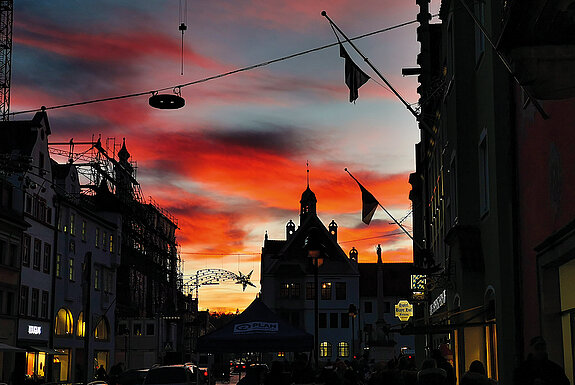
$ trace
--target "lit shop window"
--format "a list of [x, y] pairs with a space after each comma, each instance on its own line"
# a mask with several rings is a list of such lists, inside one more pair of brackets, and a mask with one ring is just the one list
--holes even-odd
[[338, 357], [348, 357], [349, 355], [349, 344], [346, 342], [340, 342], [338, 345]]

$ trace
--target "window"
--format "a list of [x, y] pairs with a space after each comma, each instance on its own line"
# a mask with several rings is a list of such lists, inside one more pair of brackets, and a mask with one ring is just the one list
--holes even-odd
[[390, 313], [391, 311], [391, 303], [389, 302], [384, 302], [384, 313]]
[[367, 313], [372, 313], [373, 311], [373, 303], [370, 301], [366, 301], [364, 304], [364, 312]]
[[75, 259], [71, 258], [69, 260], [69, 279], [70, 281], [74, 281], [74, 260]]
[[43, 266], [43, 270], [45, 273], [49, 273], [50, 271], [51, 250], [51, 245], [45, 242], [44, 247], [44, 255]]
[[114, 252], [113, 245], [114, 245], [113, 240], [113, 234], [110, 234], [109, 239], [109, 252], [113, 253]]
[[23, 247], [22, 260], [22, 264], [25, 266], [30, 266], [30, 262], [31, 242], [31, 238], [28, 234], [24, 234], [23, 239]]
[[318, 321], [319, 327], [320, 328], [327, 328], [327, 313], [319, 313]]
[[33, 199], [32, 201], [32, 196], [28, 194], [26, 194], [25, 202], [24, 211], [29, 214], [32, 214], [32, 205]]
[[1, 240], [0, 241], [0, 264], [6, 264], [6, 260], [5, 256], [6, 252], [6, 242]]
[[133, 335], [137, 336], [141, 336], [142, 334], [142, 324], [138, 322], [133, 324]]
[[315, 297], [315, 286], [314, 282], [306, 282], [306, 300], [313, 300]]
[[58, 311], [56, 318], [55, 323], [55, 335], [68, 335], [72, 334], [73, 330], [73, 318], [71, 313], [68, 309], [62, 308]]
[[61, 258], [62, 258], [61, 254], [57, 254], [56, 257], [55, 274], [57, 278], [61, 278]]
[[46, 219], [45, 219], [48, 224], [51, 224], [52, 222], [52, 208], [48, 207], [46, 209]]
[[28, 302], [29, 290], [28, 286], [21, 286], [20, 299], [20, 315], [27, 316], [28, 314]]
[[75, 215], [76, 214], [72, 213], [70, 215], [70, 235], [75, 235]]
[[281, 283], [280, 288], [280, 292], [279, 294], [280, 298], [288, 298], [289, 294], [289, 284], [287, 283]]
[[10, 244], [9, 248], [8, 259], [6, 263], [7, 265], [12, 266], [14, 267], [19, 266], [18, 259], [18, 252], [19, 254], [18, 245], [16, 244]]
[[41, 310], [40, 314], [41, 318], [45, 319], [49, 318], [48, 317], [49, 292], [45, 291], [42, 291], [41, 304]]
[[291, 283], [290, 286], [290, 298], [296, 298], [296, 299], [300, 297], [300, 284], [298, 283]]
[[102, 235], [102, 249], [105, 250], [106, 250], [107, 242], [107, 232], [103, 232]]
[[346, 298], [346, 282], [336, 282], [335, 285], [335, 290], [336, 300], [345, 300]]
[[489, 175], [488, 152], [487, 137], [485, 129], [481, 135], [479, 146], [479, 184], [480, 206], [480, 215], [485, 215], [489, 210]]
[[341, 328], [349, 328], [349, 323], [350, 319], [349, 313], [340, 313], [341, 317]]
[[99, 321], [94, 332], [94, 336], [95, 340], [108, 340], [109, 338], [109, 326], [106, 317], [102, 316]]
[[37, 270], [41, 269], [40, 268], [41, 250], [41, 246], [42, 242], [38, 239], [34, 239], [34, 247], [33, 264], [33, 268]]
[[330, 328], [338, 328], [339, 324], [338, 326], [339, 313], [330, 313]]
[[39, 301], [39, 289], [35, 288], [32, 289], [31, 302], [31, 309], [30, 313], [32, 317], [37, 317], [38, 315]]
[[100, 276], [100, 269], [96, 268], [94, 274], [94, 288], [95, 290], [99, 290], [100, 288], [100, 284], [99, 280]]
[[95, 247], [99, 247], [100, 230], [99, 228], [96, 228], [95, 233]]
[[321, 299], [324, 300], [331, 300], [331, 290], [332, 284], [329, 282], [322, 282], [321, 289]]
[[320, 343], [320, 347], [319, 352], [320, 357], [331, 357], [332, 355], [332, 344], [329, 342], [325, 341], [325, 342]]
[[339, 343], [338, 344], [338, 357], [348, 357], [349, 355], [349, 344], [346, 342], [341, 342]]
[[69, 252], [74, 253], [75, 253], [75, 242], [74, 240], [70, 240], [69, 243]]
[[79, 316], [78, 317], [76, 332], [76, 336], [82, 338], [85, 336], [85, 323], [83, 317], [83, 312], [80, 312]]
[[146, 335], [151, 336], [153, 336], [155, 332], [155, 325], [152, 323], [147, 323], [146, 326]]
[[15, 315], [14, 306], [15, 301], [14, 296], [15, 298], [15, 293], [11, 292], [7, 292], [6, 299], [6, 314], [9, 315]]
[[87, 229], [87, 222], [84, 220], [82, 220], [81, 240], [85, 242], [86, 241]]
[[128, 323], [122, 322], [118, 324], [118, 335], [129, 335], [129, 328], [127, 324]]

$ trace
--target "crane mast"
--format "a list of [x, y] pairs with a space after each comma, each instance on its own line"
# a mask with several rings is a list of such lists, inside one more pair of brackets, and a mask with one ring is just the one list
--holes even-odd
[[13, 12], [13, 0], [0, 0], [0, 113], [2, 121], [9, 121], [10, 97], [11, 68], [12, 48]]

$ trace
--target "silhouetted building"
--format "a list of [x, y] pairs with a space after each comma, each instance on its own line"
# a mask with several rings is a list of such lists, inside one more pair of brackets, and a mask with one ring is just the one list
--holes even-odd
[[[416, 172], [411, 176], [415, 239], [432, 253], [421, 252], [414, 246], [414, 263], [427, 276], [426, 301], [420, 310], [425, 319], [413, 331], [421, 333], [420, 349], [427, 343], [429, 349], [446, 342], [452, 350], [458, 375], [462, 375], [472, 361], [479, 360], [485, 364], [488, 376], [505, 383], [511, 383], [514, 368], [523, 356], [526, 344], [533, 336], [542, 333], [549, 342], [551, 359], [562, 363], [573, 382], [573, 342], [569, 315], [573, 310], [572, 291], [567, 283], [573, 280], [571, 230], [575, 212], [575, 194], [567, 181], [575, 169], [571, 144], [575, 139], [571, 128], [574, 122], [573, 53], [574, 8], [572, 2], [550, 2], [535, 0], [523, 2], [497, 0], [471, 3], [445, 0], [441, 2], [440, 24], [429, 24], [428, 0], [417, 0], [420, 7], [418, 37], [421, 44], [419, 87], [422, 121], [431, 131], [421, 128], [421, 142], [416, 145]], [[479, 23], [498, 46], [524, 88], [519, 87], [475, 21]], [[529, 100], [525, 91], [530, 92], [537, 100]]]
[[316, 208], [317, 200], [309, 185], [302, 195], [300, 202], [300, 222], [298, 228], [292, 220], [286, 224], [286, 240], [270, 240], [266, 233], [261, 259], [261, 298], [268, 307], [294, 325], [314, 335], [314, 294], [315, 290], [314, 263], [310, 255], [312, 250], [318, 251], [318, 283], [319, 359], [323, 361], [340, 359], [350, 359], [352, 352], [359, 353], [359, 327], [355, 326], [356, 338], [352, 337], [351, 320], [348, 311], [350, 304], [359, 306], [359, 273], [357, 260], [347, 256], [337, 242], [337, 225], [334, 220], [326, 227], [317, 216]]

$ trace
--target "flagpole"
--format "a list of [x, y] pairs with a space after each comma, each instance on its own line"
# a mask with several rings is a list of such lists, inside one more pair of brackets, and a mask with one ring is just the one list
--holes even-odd
[[[381, 203], [377, 200], [378, 205], [382, 208], [385, 212], [401, 229], [413, 242], [419, 249], [424, 250], [424, 249], [413, 237], [403, 226], [400, 222], [397, 221]], [[361, 186], [361, 184], [351, 173], [347, 168], [343, 169]]]
[[409, 111], [431, 136], [435, 138], [435, 134], [433, 131], [421, 118], [410, 105], [398, 92], [380, 72], [369, 60], [356, 46], [348, 37], [333, 21], [327, 14], [326, 11], [322, 11], [321, 15], [325, 17], [329, 22], [345, 39], [363, 59], [378, 76], [389, 88], [396, 96], [405, 106]]

